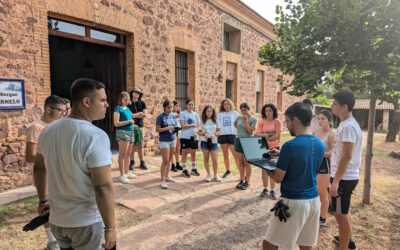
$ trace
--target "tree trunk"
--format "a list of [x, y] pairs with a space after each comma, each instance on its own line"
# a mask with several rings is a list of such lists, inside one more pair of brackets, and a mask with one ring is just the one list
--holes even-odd
[[376, 98], [374, 97], [370, 97], [370, 105], [368, 121], [368, 128], [367, 145], [365, 163], [364, 188], [363, 186], [363, 204], [370, 204], [370, 199], [371, 179], [371, 169], [373, 153], [372, 151], [373, 149], [373, 140], [375, 125], [374, 127], [375, 122], [376, 104]]
[[[386, 138], [386, 142], [394, 142], [396, 141], [396, 137], [400, 127], [400, 106], [398, 102], [400, 100], [396, 100], [394, 101], [393, 102], [394, 109], [395, 111], [393, 121], [391, 124], [389, 122], [389, 129]], [[399, 139], [400, 141], [400, 138]]]

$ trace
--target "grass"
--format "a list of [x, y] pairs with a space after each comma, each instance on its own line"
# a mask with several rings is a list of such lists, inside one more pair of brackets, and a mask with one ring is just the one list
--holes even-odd
[[7, 218], [11, 216], [18, 216], [23, 211], [22, 213], [24, 214], [36, 211], [38, 200], [37, 196], [33, 196], [14, 203], [9, 204], [0, 206], [0, 228], [5, 223]]

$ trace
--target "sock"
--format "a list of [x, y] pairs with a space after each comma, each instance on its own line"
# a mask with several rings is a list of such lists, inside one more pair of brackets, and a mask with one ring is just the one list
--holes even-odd
[[182, 163], [182, 167], [184, 171], [185, 170], [187, 169], [186, 163]]
[[196, 162], [194, 160], [192, 163], [192, 169], [196, 169]]
[[52, 233], [50, 228], [45, 228], [45, 232], [47, 236], [49, 242], [53, 242], [56, 241], [56, 240]]

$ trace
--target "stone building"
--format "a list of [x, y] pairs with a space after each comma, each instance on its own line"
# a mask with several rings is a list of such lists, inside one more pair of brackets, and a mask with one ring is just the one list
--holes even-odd
[[[152, 155], [157, 149], [157, 136], [154, 125], [155, 118], [161, 111], [161, 103], [164, 98], [176, 99], [182, 102], [187, 98], [195, 99], [197, 112], [208, 103], [218, 107], [222, 98], [230, 97], [237, 107], [243, 101], [249, 102], [252, 112], [258, 112], [263, 103], [274, 102], [281, 111], [297, 99], [281, 92], [276, 80], [280, 73], [257, 62], [258, 48], [274, 38], [273, 25], [267, 21], [239, 0], [28, 0], [0, 1], [0, 68], [1, 78], [24, 79], [26, 108], [18, 110], [0, 110], [0, 191], [31, 183], [31, 166], [25, 166], [25, 129], [33, 121], [41, 117], [45, 98], [52, 93], [69, 98], [69, 87], [73, 80], [79, 77], [91, 77], [106, 83], [110, 109], [115, 106], [118, 93], [123, 90], [130, 90], [139, 85], [145, 93], [143, 99], [148, 105], [149, 118], [145, 122], [146, 130], [145, 141], [146, 153]], [[106, 119], [95, 123], [108, 133], [113, 143], [112, 112], [108, 112]]]

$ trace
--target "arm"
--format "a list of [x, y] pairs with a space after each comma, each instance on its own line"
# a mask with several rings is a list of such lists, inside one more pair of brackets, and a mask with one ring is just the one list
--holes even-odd
[[254, 127], [250, 126], [249, 121], [249, 117], [248, 119], [244, 119], [244, 123], [246, 127], [246, 130], [248, 134], [253, 134], [253, 132], [257, 129]]
[[114, 121], [113, 123], [115, 127], [119, 127], [124, 126], [131, 124], [134, 124], [134, 121], [133, 120], [125, 121], [119, 121], [120, 117], [120, 114], [118, 112], [114, 112]]
[[346, 170], [351, 159], [353, 150], [354, 148], [354, 144], [349, 142], [343, 142], [342, 145], [342, 156], [340, 160], [339, 161], [338, 167], [331, 186], [330, 190], [330, 194], [333, 198], [334, 197], [338, 196], [338, 193], [337, 193], [339, 182], [343, 176]]
[[[43, 156], [41, 154], [37, 154], [36, 157], [35, 163], [33, 169], [34, 180], [35, 182], [37, 193], [38, 193], [39, 201], [44, 201], [48, 200], [48, 191], [47, 176], [47, 172], [46, 170]], [[46, 214], [48, 209], [49, 209], [49, 203], [47, 202], [39, 202], [38, 211], [39, 215], [44, 215]]]
[[180, 120], [181, 128], [184, 129], [188, 128], [192, 128], [196, 126], [196, 124], [184, 124], [184, 121], [182, 120]]
[[112, 248], [115, 244], [117, 237], [115, 229], [115, 224], [114, 201], [114, 192], [112, 180], [111, 175], [111, 164], [106, 166], [93, 168], [89, 168], [90, 172], [91, 180], [93, 184], [96, 198], [96, 202], [103, 220], [106, 229], [110, 229], [105, 231], [105, 244], [106, 248]]
[[331, 157], [332, 153], [332, 149], [334, 145], [335, 141], [335, 137], [333, 133], [329, 135], [328, 139], [330, 147], [330, 150], [326, 152], [325, 151], [324, 157], [329, 158]]
[[275, 124], [275, 133], [270, 135], [271, 136], [266, 137], [266, 139], [267, 141], [280, 140], [280, 139], [282, 128], [281, 122], [277, 119], [274, 120]]
[[34, 163], [36, 158], [36, 148], [37, 144], [32, 142], [27, 142], [26, 145], [26, 161], [30, 163]]
[[161, 125], [156, 125], [156, 132], [160, 133], [163, 132], [167, 131], [172, 130], [175, 128], [172, 126], [161, 128]]
[[266, 171], [266, 172], [270, 178], [276, 182], [277, 183], [281, 183], [284, 178], [284, 177], [286, 173], [287, 172], [283, 170], [278, 168], [274, 168], [276, 169], [272, 172], [273, 171]]

